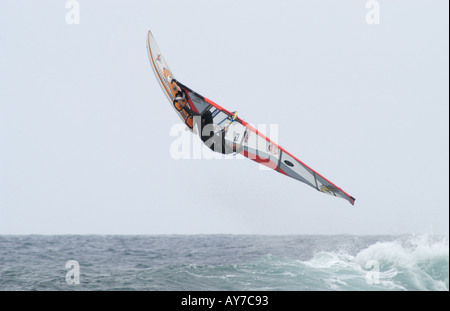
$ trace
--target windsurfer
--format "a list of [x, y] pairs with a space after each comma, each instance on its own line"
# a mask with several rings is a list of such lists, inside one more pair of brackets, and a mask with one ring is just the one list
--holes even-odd
[[200, 115], [189, 108], [188, 103], [186, 99], [186, 95], [178, 85], [172, 79], [173, 89], [177, 91], [173, 100], [175, 107], [179, 110], [183, 110], [189, 113], [193, 117], [199, 117], [200, 121], [200, 127], [201, 131], [200, 136], [201, 140], [212, 150], [224, 154], [229, 154], [235, 152], [240, 152], [242, 148], [235, 143], [232, 143], [225, 139], [225, 137], [229, 128], [229, 125], [224, 128], [214, 123], [211, 111], [208, 108], [204, 113]]
[[214, 123], [211, 111], [208, 108], [201, 116], [200, 120], [201, 124], [200, 129], [201, 127], [200, 139], [205, 143], [207, 147], [216, 152], [219, 152], [223, 154], [229, 154], [237, 151], [237, 147], [235, 143], [228, 142], [225, 138], [228, 128], [228, 126], [224, 128]]

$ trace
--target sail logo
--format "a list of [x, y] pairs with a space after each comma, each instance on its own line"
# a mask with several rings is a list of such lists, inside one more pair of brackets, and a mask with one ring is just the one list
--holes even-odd
[[337, 192], [337, 188], [331, 185], [326, 185], [328, 186], [323, 185], [321, 188], [321, 189], [323, 192], [327, 192], [333, 194], [335, 194]]
[[274, 144], [270, 143], [269, 143], [267, 147], [268, 151], [272, 154], [274, 155], [278, 155], [279, 151], [279, 150]]

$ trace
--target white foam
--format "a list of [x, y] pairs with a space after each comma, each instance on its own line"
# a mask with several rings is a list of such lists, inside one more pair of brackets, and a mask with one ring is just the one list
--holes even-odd
[[318, 252], [311, 260], [298, 262], [322, 276], [323, 280], [328, 288], [332, 290], [360, 289], [365, 290], [448, 290], [449, 284], [448, 266], [449, 262], [449, 245], [448, 237], [438, 237], [428, 234], [417, 236], [406, 236], [393, 241], [377, 242], [360, 251], [354, 256], [345, 253], [331, 252]]
[[364, 268], [367, 262], [374, 261], [378, 263], [380, 271], [380, 275], [385, 281], [391, 279], [396, 286], [416, 290], [448, 290], [448, 268], [440, 274], [441, 275], [432, 275], [434, 267], [440, 270], [446, 265], [448, 267], [449, 259], [449, 242], [448, 237], [439, 237], [428, 234], [417, 236], [411, 236], [387, 242], [378, 242], [359, 252], [355, 257], [355, 262]]

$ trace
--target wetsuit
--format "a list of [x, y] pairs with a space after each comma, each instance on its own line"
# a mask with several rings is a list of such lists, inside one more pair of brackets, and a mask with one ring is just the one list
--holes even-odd
[[219, 131], [212, 131], [213, 128], [209, 128], [205, 130], [203, 129], [208, 125], [213, 125], [213, 119], [211, 111], [208, 110], [201, 115], [201, 130], [200, 137], [202, 141], [206, 144], [207, 140], [211, 140], [207, 143], [211, 143], [210, 145], [206, 145], [213, 151], [220, 152], [224, 154], [233, 152], [226, 152], [225, 143], [225, 130], [223, 129]]

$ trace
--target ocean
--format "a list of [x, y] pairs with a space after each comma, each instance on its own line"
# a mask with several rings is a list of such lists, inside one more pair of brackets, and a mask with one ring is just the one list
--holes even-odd
[[449, 236], [425, 235], [372, 236], [334, 235], [295, 235], [277, 236], [255, 235], [52, 235], [0, 236], [0, 291], [118, 291], [124, 290], [139, 291], [449, 291]]

